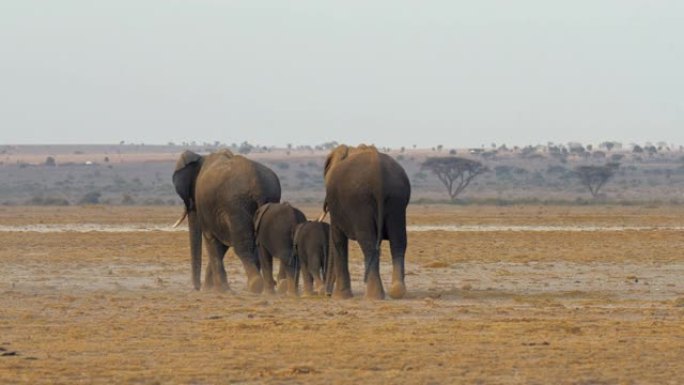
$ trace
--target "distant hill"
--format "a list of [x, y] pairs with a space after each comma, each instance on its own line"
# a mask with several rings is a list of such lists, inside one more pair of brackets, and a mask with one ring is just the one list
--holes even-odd
[[[592, 164], [620, 163], [615, 176], [602, 190], [600, 201], [626, 204], [650, 202], [684, 203], [684, 153], [682, 149], [648, 148], [612, 150], [539, 146], [508, 149], [447, 149], [440, 146], [432, 149], [384, 149], [404, 167], [411, 181], [413, 202], [449, 202], [445, 188], [433, 174], [420, 168], [426, 157], [445, 156], [458, 156], [480, 161], [488, 167], [489, 172], [477, 177], [459, 197], [456, 203], [482, 203], [505, 204], [526, 203], [587, 204], [596, 203], [574, 173], [577, 166]], [[118, 144], [114, 145], [34, 145], [0, 146], [0, 204], [8, 205], [29, 204], [51, 204], [176, 205], [180, 204], [170, 180], [179, 154], [188, 149], [204, 154], [220, 148], [213, 145], [150, 145]], [[293, 148], [267, 148], [243, 144], [231, 147], [233, 151], [264, 163], [277, 173], [283, 187], [283, 201], [321, 203], [324, 196], [322, 169], [328, 149], [320, 146], [301, 146]]]

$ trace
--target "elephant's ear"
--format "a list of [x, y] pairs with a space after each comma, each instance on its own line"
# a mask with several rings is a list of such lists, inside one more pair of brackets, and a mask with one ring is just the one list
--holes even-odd
[[328, 173], [333, 167], [336, 163], [346, 158], [349, 152], [349, 147], [345, 145], [339, 145], [327, 156], [324, 168], [324, 179], [326, 178]]
[[198, 154], [191, 151], [185, 151], [179, 158], [176, 164], [176, 168], [173, 174], [173, 183], [177, 193], [181, 198], [183, 200], [187, 210], [190, 211], [194, 210], [194, 204], [195, 198], [194, 196], [195, 182], [201, 166], [203, 158]]
[[270, 207], [271, 203], [266, 203], [258, 208], [255, 214], [254, 219], [254, 225], [255, 233], [258, 234], [259, 229], [261, 221], [263, 217], [263, 216], [268, 209]]

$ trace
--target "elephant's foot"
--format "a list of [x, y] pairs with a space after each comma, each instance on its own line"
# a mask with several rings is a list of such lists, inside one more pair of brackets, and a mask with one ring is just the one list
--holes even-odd
[[365, 297], [372, 300], [383, 300], [385, 297], [385, 293], [383, 288], [382, 283], [378, 277], [375, 278], [369, 277], [366, 288], [366, 292]]
[[382, 290], [367, 290], [365, 296], [366, 299], [375, 300], [384, 300], [385, 298], [385, 292]]
[[276, 294], [276, 292], [273, 287], [266, 286], [263, 291], [263, 294], [270, 296], [275, 296]]
[[306, 282], [306, 280], [305, 279], [303, 286], [302, 293], [302, 297], [309, 297], [314, 295], [313, 285]]
[[230, 287], [227, 282], [228, 281], [224, 281], [219, 284], [214, 286], [214, 289], [219, 292], [225, 292], [230, 291]]
[[325, 296], [326, 294], [326, 290], [325, 286], [322, 282], [316, 284], [314, 289], [315, 293], [321, 296]]
[[389, 296], [394, 299], [400, 299], [404, 297], [406, 293], [406, 287], [404, 283], [405, 282], [401, 282], [397, 281], [398, 282], [393, 282], [391, 287], [389, 291]]
[[278, 282], [277, 286], [277, 290], [278, 294], [286, 294], [289, 290], [289, 284], [287, 279], [280, 279]]
[[327, 294], [326, 287], [323, 285], [316, 291], [319, 296], [327, 296]]
[[264, 289], [264, 282], [263, 278], [259, 275], [255, 275], [248, 279], [248, 290], [252, 293], [258, 294], [262, 292]]
[[294, 280], [290, 279], [280, 279], [278, 285], [277, 290], [279, 294], [283, 295], [287, 295], [293, 297], [298, 297], [298, 291], [296, 286]]
[[215, 283], [211, 283], [205, 282], [205, 283], [202, 288], [203, 292], [204, 291], [225, 292], [230, 291], [230, 287], [227, 282]]
[[351, 289], [347, 289], [339, 290], [335, 289], [332, 294], [332, 298], [335, 299], [349, 299], [353, 297], [353, 295], [351, 291]]

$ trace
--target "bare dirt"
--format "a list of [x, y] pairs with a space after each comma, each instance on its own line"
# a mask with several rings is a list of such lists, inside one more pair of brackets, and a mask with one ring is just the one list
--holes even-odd
[[[29, 383], [213, 384], [218, 383], [333, 383], [612, 384], [680, 384], [684, 368], [684, 209], [680, 206], [647, 207], [415, 206], [409, 209], [408, 295], [402, 300], [368, 301], [363, 298], [361, 252], [352, 244], [351, 267], [355, 298], [346, 301], [247, 294], [243, 269], [231, 251], [226, 258], [232, 293], [191, 291], [187, 233], [168, 229], [180, 214], [178, 207], [68, 207], [60, 208], [0, 207], [0, 384]], [[382, 264], [384, 283], [389, 284], [390, 269], [386, 244]], [[318, 216], [318, 206], [303, 207], [309, 217]]]

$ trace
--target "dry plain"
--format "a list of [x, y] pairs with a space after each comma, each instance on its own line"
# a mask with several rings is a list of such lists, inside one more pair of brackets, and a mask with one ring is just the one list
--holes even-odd
[[[351, 268], [355, 297], [349, 301], [246, 294], [243, 271], [232, 252], [226, 257], [231, 293], [191, 291], [187, 233], [169, 229], [180, 213], [180, 207], [0, 207], [0, 384], [31, 383], [113, 383], [136, 384], [297, 383], [536, 384], [680, 384], [684, 382], [684, 212], [683, 206], [488, 206], [414, 205], [409, 207], [408, 295], [402, 300], [370, 301], [363, 299], [360, 252], [352, 242]], [[386, 244], [381, 263], [385, 285], [390, 280]], [[318, 215], [318, 206], [303, 207], [310, 218]]]

